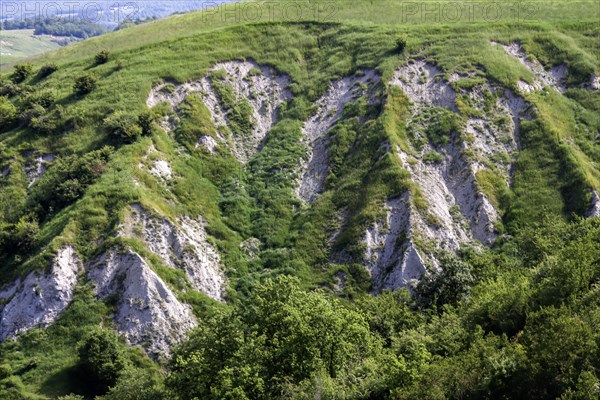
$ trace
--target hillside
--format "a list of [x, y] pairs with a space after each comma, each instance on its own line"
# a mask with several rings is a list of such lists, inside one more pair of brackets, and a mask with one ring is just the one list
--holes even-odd
[[0, 35], [1, 39], [0, 53], [0, 67], [3, 65], [13, 63], [31, 56], [37, 55], [44, 52], [58, 48], [58, 44], [52, 41], [52, 38], [46, 35], [33, 35], [33, 29], [28, 29], [24, 30], [19, 30], [5, 31], [4, 29]]
[[[15, 66], [3, 67], [0, 85], [0, 345], [0, 397], [136, 399], [389, 399], [591, 399], [598, 395], [600, 348], [600, 82], [598, 4], [594, 2], [538, 2], [535, 9], [492, 19], [474, 11], [454, 21], [435, 19], [393, 0], [294, 1], [310, 8], [310, 17], [291, 18], [275, 14], [260, 21], [225, 21], [212, 11], [179, 15], [76, 43]], [[515, 12], [513, 3], [484, 2]], [[245, 2], [216, 11], [240, 10]]]

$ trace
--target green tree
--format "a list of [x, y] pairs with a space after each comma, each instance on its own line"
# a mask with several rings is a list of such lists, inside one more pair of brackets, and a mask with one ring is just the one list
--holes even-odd
[[78, 370], [82, 379], [88, 383], [91, 394], [97, 395], [101, 395], [107, 392], [109, 388], [115, 385], [121, 373], [124, 369], [126, 365], [126, 361], [122, 352], [120, 343], [116, 335], [111, 331], [102, 329], [94, 332], [87, 337], [79, 349], [79, 353]]
[[416, 291], [416, 296], [419, 303], [425, 308], [429, 308], [434, 306], [438, 308], [446, 304], [456, 305], [468, 296], [474, 283], [471, 266], [454, 255], [444, 254], [440, 259], [440, 270], [424, 276], [418, 285]]
[[153, 369], [127, 368], [121, 373], [116, 385], [112, 387], [105, 395], [96, 397], [96, 400], [159, 400], [168, 398], [164, 390], [164, 383], [159, 374]]
[[308, 292], [301, 290], [297, 280], [282, 276], [258, 285], [250, 296], [231, 311], [222, 314], [205, 323], [192, 335], [191, 340], [175, 353], [167, 386], [180, 398], [225, 399], [265, 399], [277, 397], [283, 390], [291, 390], [303, 382], [313, 382], [321, 377], [327, 377], [341, 387], [350, 374], [356, 373], [362, 361], [380, 353], [381, 349], [371, 334], [367, 323], [361, 314], [344, 306], [340, 300], [328, 298], [319, 292]]
[[58, 70], [58, 66], [57, 65], [53, 63], [48, 63], [50, 64], [46, 64], [41, 67], [39, 72], [38, 75], [41, 79], [47, 77], [52, 74]]
[[40, 229], [37, 220], [31, 220], [25, 217], [23, 217], [15, 224], [13, 233], [14, 237], [14, 241], [18, 248], [25, 250], [29, 250], [34, 247], [37, 242], [38, 237]]

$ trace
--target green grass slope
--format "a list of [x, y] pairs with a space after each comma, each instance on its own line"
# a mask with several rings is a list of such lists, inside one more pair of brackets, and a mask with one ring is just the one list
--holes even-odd
[[53, 39], [46, 35], [33, 35], [33, 29], [29, 30], [4, 30], [0, 31], [0, 38], [1, 42], [0, 51], [0, 66], [13, 63], [51, 50], [57, 49], [59, 45], [51, 40]]

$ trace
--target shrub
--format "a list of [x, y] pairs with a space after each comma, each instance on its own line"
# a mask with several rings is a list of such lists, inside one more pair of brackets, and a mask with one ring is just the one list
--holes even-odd
[[39, 71], [38, 75], [40, 78], [44, 78], [50, 75], [56, 71], [58, 70], [58, 66], [56, 64], [50, 63], [52, 64], [47, 64], [41, 67], [40, 71]]
[[138, 124], [138, 117], [129, 113], [121, 111], [118, 111], [104, 119], [103, 123], [105, 128], [106, 128], [114, 135], [118, 136], [128, 142], [133, 142], [141, 136], [143, 132], [142, 128]]
[[38, 118], [45, 114], [46, 112], [45, 108], [43, 106], [34, 103], [32, 106], [23, 110], [20, 115], [21, 120], [27, 123], [28, 123], [34, 119], [34, 118]]
[[16, 120], [17, 116], [17, 110], [15, 106], [7, 99], [7, 97], [0, 96], [0, 126], [3, 128], [0, 130], [4, 130], [4, 128], [9, 126]]
[[420, 281], [415, 291], [417, 303], [426, 308], [437, 307], [439, 310], [444, 304], [456, 305], [468, 296], [474, 283], [474, 278], [472, 274], [472, 267], [467, 263], [455, 256], [450, 254], [443, 254], [440, 258], [441, 270], [426, 276]]
[[13, 370], [10, 364], [6, 363], [2, 363], [4, 364], [0, 364], [0, 380], [3, 379], [4, 379], [12, 375], [13, 374]]
[[450, 136], [455, 132], [461, 131], [461, 122], [459, 117], [454, 113], [444, 109], [437, 109], [431, 119], [430, 123], [426, 129], [426, 134], [431, 143], [435, 145], [444, 145], [450, 143]]
[[398, 53], [402, 53], [405, 49], [407, 45], [408, 39], [407, 35], [405, 34], [403, 34], [396, 38], [396, 49]]
[[24, 80], [30, 76], [31, 76], [33, 70], [33, 66], [32, 65], [28, 63], [23, 63], [25, 64], [18, 64], [14, 66], [13, 81], [17, 83], [23, 82]]
[[0, 96], [6, 96], [11, 97], [20, 94], [23, 90], [21, 87], [13, 82], [2, 82], [0, 85]]
[[32, 108], [36, 104], [41, 106], [45, 108], [49, 108], [53, 105], [55, 101], [55, 97], [53, 93], [48, 91], [40, 91], [42, 92], [37, 92], [27, 95], [22, 99], [21, 103], [22, 109], [28, 109]]
[[97, 78], [92, 74], [84, 74], [76, 79], [74, 86], [76, 92], [81, 95], [87, 94], [91, 92], [96, 89], [97, 85]]
[[255, 122], [252, 114], [253, 110], [251, 106], [247, 100], [243, 100], [233, 106], [231, 110], [230, 117], [230, 122], [233, 130], [236, 134], [240, 134], [245, 136], [249, 136], [252, 132], [255, 126]]
[[138, 123], [141, 128], [143, 136], [144, 135], [151, 135], [154, 130], [155, 126], [155, 119], [153, 114], [149, 111], [146, 111], [138, 115]]
[[54, 113], [49, 114], [41, 115], [30, 118], [29, 127], [36, 132], [42, 134], [51, 134], [59, 128], [59, 122]]
[[108, 62], [110, 54], [108, 50], [106, 49], [104, 49], [100, 51], [95, 55], [95, 64], [98, 65], [104, 64]]
[[107, 330], [99, 330], [90, 335], [79, 349], [79, 358], [78, 367], [83, 379], [87, 381], [89, 390], [94, 394], [103, 394], [107, 392], [109, 388], [115, 385], [121, 372], [126, 367], [125, 359], [119, 345], [117, 336], [112, 332]]
[[38, 237], [39, 233], [39, 226], [38, 222], [34, 220], [30, 221], [25, 218], [21, 218], [14, 227], [14, 233], [13, 233], [15, 242], [18, 248], [25, 250], [28, 250], [34, 247]]

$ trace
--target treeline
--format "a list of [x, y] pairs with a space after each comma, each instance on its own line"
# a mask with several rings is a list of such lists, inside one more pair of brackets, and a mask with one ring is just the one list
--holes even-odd
[[145, 23], [154, 21], [158, 19], [158, 17], [154, 16], [150, 17], [149, 17], [142, 19], [138, 18], [136, 19], [126, 19], [117, 26], [114, 30], [116, 31], [143, 24]]
[[1, 30], [34, 29], [34, 35], [39, 35], [44, 34], [58, 36], [70, 36], [83, 39], [100, 35], [107, 32], [105, 28], [84, 18], [68, 18], [55, 17], [51, 18], [38, 18], [18, 20], [1, 21]]

